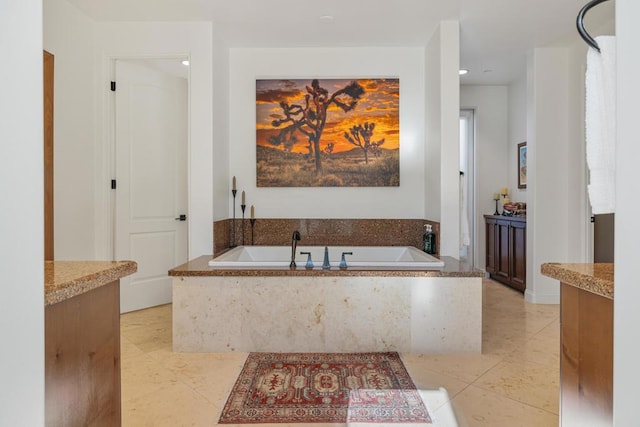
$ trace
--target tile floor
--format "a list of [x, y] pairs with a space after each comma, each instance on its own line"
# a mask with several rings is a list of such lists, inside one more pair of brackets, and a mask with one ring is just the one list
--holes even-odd
[[[436, 423], [447, 424], [447, 414], [452, 409], [459, 426], [536, 426], [558, 426], [559, 378], [559, 306], [527, 304], [521, 294], [486, 278], [483, 284], [483, 354], [448, 355], [402, 354], [402, 358], [417, 388], [423, 390], [445, 389], [450, 400], [437, 398], [426, 404]], [[188, 354], [171, 352], [171, 304], [121, 315], [122, 375], [122, 418], [124, 427], [163, 426], [215, 426], [221, 409], [234, 382], [243, 365], [247, 353]]]

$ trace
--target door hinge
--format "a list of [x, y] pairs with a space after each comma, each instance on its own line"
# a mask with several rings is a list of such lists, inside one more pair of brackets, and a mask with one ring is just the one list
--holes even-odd
[[116, 83], [115, 81], [111, 81], [110, 84], [110, 90], [115, 92], [116, 90]]
[[116, 181], [117, 180], [113, 179], [111, 181], [111, 189], [115, 190], [116, 188]]

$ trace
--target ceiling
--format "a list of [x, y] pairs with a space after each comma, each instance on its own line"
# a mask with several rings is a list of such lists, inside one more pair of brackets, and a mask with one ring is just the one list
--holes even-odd
[[[575, 22], [577, 14], [588, 0], [328, 0], [321, 1], [301, 0], [67, 0], [96, 21], [212, 21], [217, 39], [232, 47], [424, 46], [442, 20], [460, 20], [461, 68], [469, 69], [469, 73], [461, 78], [462, 84], [507, 84], [524, 71], [526, 52], [533, 48], [572, 40], [576, 37]], [[585, 27], [595, 38], [598, 29], [613, 21], [614, 13], [614, 1], [608, 1], [590, 10], [585, 19]]]

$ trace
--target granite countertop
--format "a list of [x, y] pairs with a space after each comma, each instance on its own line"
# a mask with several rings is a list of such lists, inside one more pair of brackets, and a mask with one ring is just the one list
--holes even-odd
[[546, 263], [541, 265], [541, 273], [549, 277], [559, 280], [559, 281], [613, 300], [614, 290], [614, 263], [586, 263], [574, 264]]
[[112, 282], [137, 271], [137, 263], [130, 261], [45, 261], [45, 307], [65, 300]]
[[442, 270], [423, 270], [401, 269], [391, 270], [387, 268], [379, 268], [363, 267], [359, 268], [351, 267], [345, 270], [336, 269], [326, 270], [319, 269], [307, 270], [302, 266], [292, 270], [288, 267], [254, 269], [242, 268], [233, 268], [223, 269], [210, 267], [207, 262], [212, 259], [213, 255], [204, 255], [168, 271], [170, 276], [384, 276], [407, 277], [484, 277], [484, 271], [472, 268], [466, 264], [453, 258], [447, 257], [440, 258], [446, 263]]

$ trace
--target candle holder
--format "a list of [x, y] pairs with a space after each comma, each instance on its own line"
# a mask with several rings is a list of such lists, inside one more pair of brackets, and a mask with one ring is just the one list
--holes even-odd
[[251, 229], [251, 244], [253, 247], [254, 243], [254, 227], [256, 220], [255, 218], [250, 218], [249, 223], [250, 221]]
[[505, 201], [507, 200], [508, 194], [509, 193], [502, 193], [503, 201], [503, 208], [502, 215], [504, 216], [508, 216], [508, 214], [506, 210], [504, 208]]
[[499, 211], [498, 210], [498, 202], [500, 199], [500, 194], [498, 193], [493, 193], [492, 201], [493, 199], [495, 202], [495, 210], [494, 215], [500, 215]]
[[236, 239], [236, 228], [235, 226], [236, 208], [235, 202], [237, 191], [236, 189], [232, 189], [231, 192], [232, 192], [233, 200], [233, 213], [231, 238], [230, 247], [233, 248], [237, 245], [235, 243]]
[[242, 244], [244, 247], [245, 243], [245, 222], [244, 218], [245, 214], [246, 204], [241, 204], [242, 216]]

